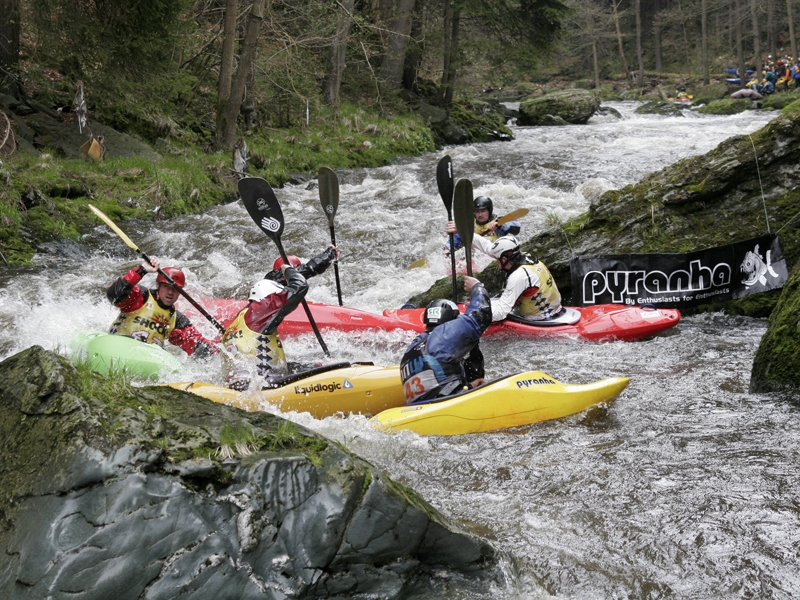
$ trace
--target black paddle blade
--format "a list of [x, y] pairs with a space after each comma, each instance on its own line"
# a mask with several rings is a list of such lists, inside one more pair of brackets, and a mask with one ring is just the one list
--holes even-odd
[[451, 157], [446, 154], [439, 162], [437, 166], [437, 184], [439, 193], [443, 201], [448, 214], [448, 219], [451, 219], [454, 188], [454, 182]]
[[459, 235], [464, 245], [467, 265], [467, 271], [468, 275], [472, 276], [471, 260], [472, 250], [472, 242], [475, 227], [474, 222], [474, 212], [473, 189], [471, 181], [467, 179], [460, 179], [455, 187], [454, 206], [454, 218]]
[[339, 181], [334, 171], [326, 167], [320, 167], [318, 174], [319, 195], [322, 207], [330, 225], [333, 225], [333, 221], [338, 208], [339, 198]]
[[279, 243], [284, 227], [284, 220], [281, 208], [273, 190], [267, 181], [261, 178], [247, 177], [238, 181], [238, 189], [245, 207], [253, 220], [269, 237]]

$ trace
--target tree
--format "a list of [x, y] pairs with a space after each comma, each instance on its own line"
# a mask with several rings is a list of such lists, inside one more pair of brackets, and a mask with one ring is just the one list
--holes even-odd
[[340, 104], [340, 91], [346, 60], [346, 50], [351, 28], [353, 10], [355, 4], [354, 0], [342, 0], [339, 4], [339, 10], [337, 14], [337, 22], [335, 34], [330, 47], [326, 80], [326, 96], [328, 103], [337, 111]]
[[618, 44], [618, 49], [626, 76], [626, 80], [630, 81], [631, 74], [629, 69], [624, 50], [623, 38], [620, 23], [620, 17], [618, 9], [618, 4], [617, 0], [611, 0], [611, 3], [613, 11], [614, 21]]
[[5, 15], [0, 21], [0, 91], [17, 96], [21, 90], [19, 85], [18, 74], [20, 27], [20, 0], [0, 0], [0, 14]]
[[[246, 85], [255, 55], [260, 27], [263, 21], [265, 0], [254, 0], [248, 16], [245, 34], [237, 67], [226, 102], [219, 104], [217, 110], [216, 140], [215, 144], [218, 149], [225, 149], [232, 148], [236, 138], [238, 117], [244, 96]], [[225, 94], [221, 89], [220, 94]]]
[[382, 15], [384, 23], [388, 25], [388, 41], [381, 67], [382, 77], [387, 83], [390, 90], [399, 90], [402, 83], [406, 52], [409, 45], [414, 11], [417, 0], [396, 0], [384, 7], [385, 14]]

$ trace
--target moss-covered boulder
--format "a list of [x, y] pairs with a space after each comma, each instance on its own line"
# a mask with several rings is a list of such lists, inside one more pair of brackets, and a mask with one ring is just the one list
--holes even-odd
[[[794, 264], [800, 257], [800, 219], [797, 215], [800, 204], [800, 114], [789, 114], [777, 118], [752, 134], [730, 138], [703, 156], [689, 157], [648, 176], [638, 183], [605, 193], [583, 214], [564, 223], [558, 224], [523, 243], [524, 250], [541, 259], [548, 265], [566, 301], [571, 298], [570, 259], [578, 255], [640, 253], [683, 253], [749, 239], [768, 232], [778, 232], [787, 264]], [[727, 302], [699, 307], [695, 311], [725, 309], [728, 313], [767, 317], [780, 296], [780, 289]], [[492, 293], [498, 293], [504, 281], [495, 264], [478, 275]], [[443, 291], [449, 280], [443, 279], [427, 292], [416, 296], [410, 301], [420, 306], [437, 297], [448, 297]]]
[[521, 101], [519, 109], [518, 125], [544, 125], [560, 122], [552, 117], [558, 117], [568, 124], [586, 124], [599, 108], [600, 103], [599, 96], [592, 91], [577, 89], [569, 89], [552, 92]]
[[740, 113], [750, 109], [756, 108], [752, 99], [748, 98], [725, 98], [727, 99], [714, 100], [703, 106], [698, 107], [696, 111], [700, 113], [706, 114], [727, 115]]
[[754, 393], [781, 391], [795, 392], [800, 389], [800, 262], [798, 262], [793, 269], [776, 306], [770, 317], [767, 331], [761, 341], [753, 363], [750, 385], [750, 391]]
[[684, 116], [682, 112], [683, 108], [688, 108], [688, 105], [679, 105], [671, 101], [659, 100], [654, 100], [645, 103], [635, 109], [636, 114], [653, 114], [663, 116]]
[[431, 582], [455, 579], [479, 588], [498, 576], [496, 553], [486, 542], [455, 530], [444, 518], [411, 491], [391, 481], [377, 469], [316, 434], [267, 413], [247, 413], [165, 387], [132, 388], [123, 381], [103, 378], [36, 346], [0, 362], [0, 554], [0, 597], [9, 599], [74, 598], [103, 600], [256, 598], [261, 599], [358, 597], [405, 598], [411, 588], [438, 595]]

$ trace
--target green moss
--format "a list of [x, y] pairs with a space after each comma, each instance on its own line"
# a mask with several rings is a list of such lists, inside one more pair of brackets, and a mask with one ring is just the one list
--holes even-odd
[[713, 100], [706, 105], [695, 109], [698, 113], [708, 114], [727, 115], [740, 113], [753, 108], [751, 99], [737, 99], [725, 98], [727, 99]]

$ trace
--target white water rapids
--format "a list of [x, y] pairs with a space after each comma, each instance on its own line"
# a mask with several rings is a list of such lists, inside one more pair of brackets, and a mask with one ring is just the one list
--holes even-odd
[[[496, 588], [491, 598], [792, 598], [800, 588], [797, 564], [800, 545], [800, 413], [785, 397], [747, 394], [752, 358], [767, 324], [763, 320], [709, 314], [687, 318], [667, 333], [643, 342], [592, 344], [567, 340], [487, 339], [482, 343], [489, 377], [538, 368], [564, 382], [583, 383], [609, 376], [630, 376], [631, 385], [616, 401], [588, 413], [511, 432], [453, 437], [422, 437], [410, 432], [389, 436], [370, 429], [363, 417], [316, 420], [305, 414], [283, 415], [342, 443], [415, 490], [449, 518], [490, 539], [510, 556], [507, 583]], [[342, 187], [335, 232], [342, 251], [340, 270], [345, 304], [374, 312], [397, 306], [444, 275], [445, 211], [436, 189], [435, 166], [443, 154], [451, 154], [456, 178], [470, 178], [477, 194], [493, 197], [497, 214], [528, 207], [521, 238], [548, 227], [546, 222], [578, 215], [604, 190], [625, 186], [684, 157], [703, 154], [731, 135], [752, 133], [775, 115], [751, 111], [735, 116], [637, 116], [631, 103], [613, 103], [624, 119], [596, 118], [587, 126], [514, 129], [514, 142], [455, 147], [381, 168], [337, 171]], [[106, 329], [117, 313], [105, 300], [104, 287], [138, 261], [111, 231], [99, 224], [78, 243], [51, 244], [37, 259], [37, 267], [0, 271], [0, 358], [34, 344], [62, 349], [82, 329]], [[271, 266], [277, 251], [237, 202], [198, 215], [154, 223], [128, 222], [120, 225], [143, 250], [185, 270], [192, 295], [242, 296]], [[291, 186], [276, 190], [286, 221], [283, 243], [287, 251], [307, 259], [326, 247], [330, 238], [316, 189]], [[399, 334], [323, 334], [335, 360], [371, 360], [378, 364], [396, 364], [409, 337]], [[322, 358], [314, 336], [284, 341], [289, 360], [312, 361]], [[311, 281], [310, 300], [337, 303], [333, 269]], [[186, 379], [219, 379], [219, 364], [197, 365], [188, 359]], [[477, 593], [453, 582], [453, 598], [475, 598]], [[424, 256], [432, 266], [409, 271], [409, 264]], [[207, 321], [194, 321], [208, 336], [215, 335]]]

